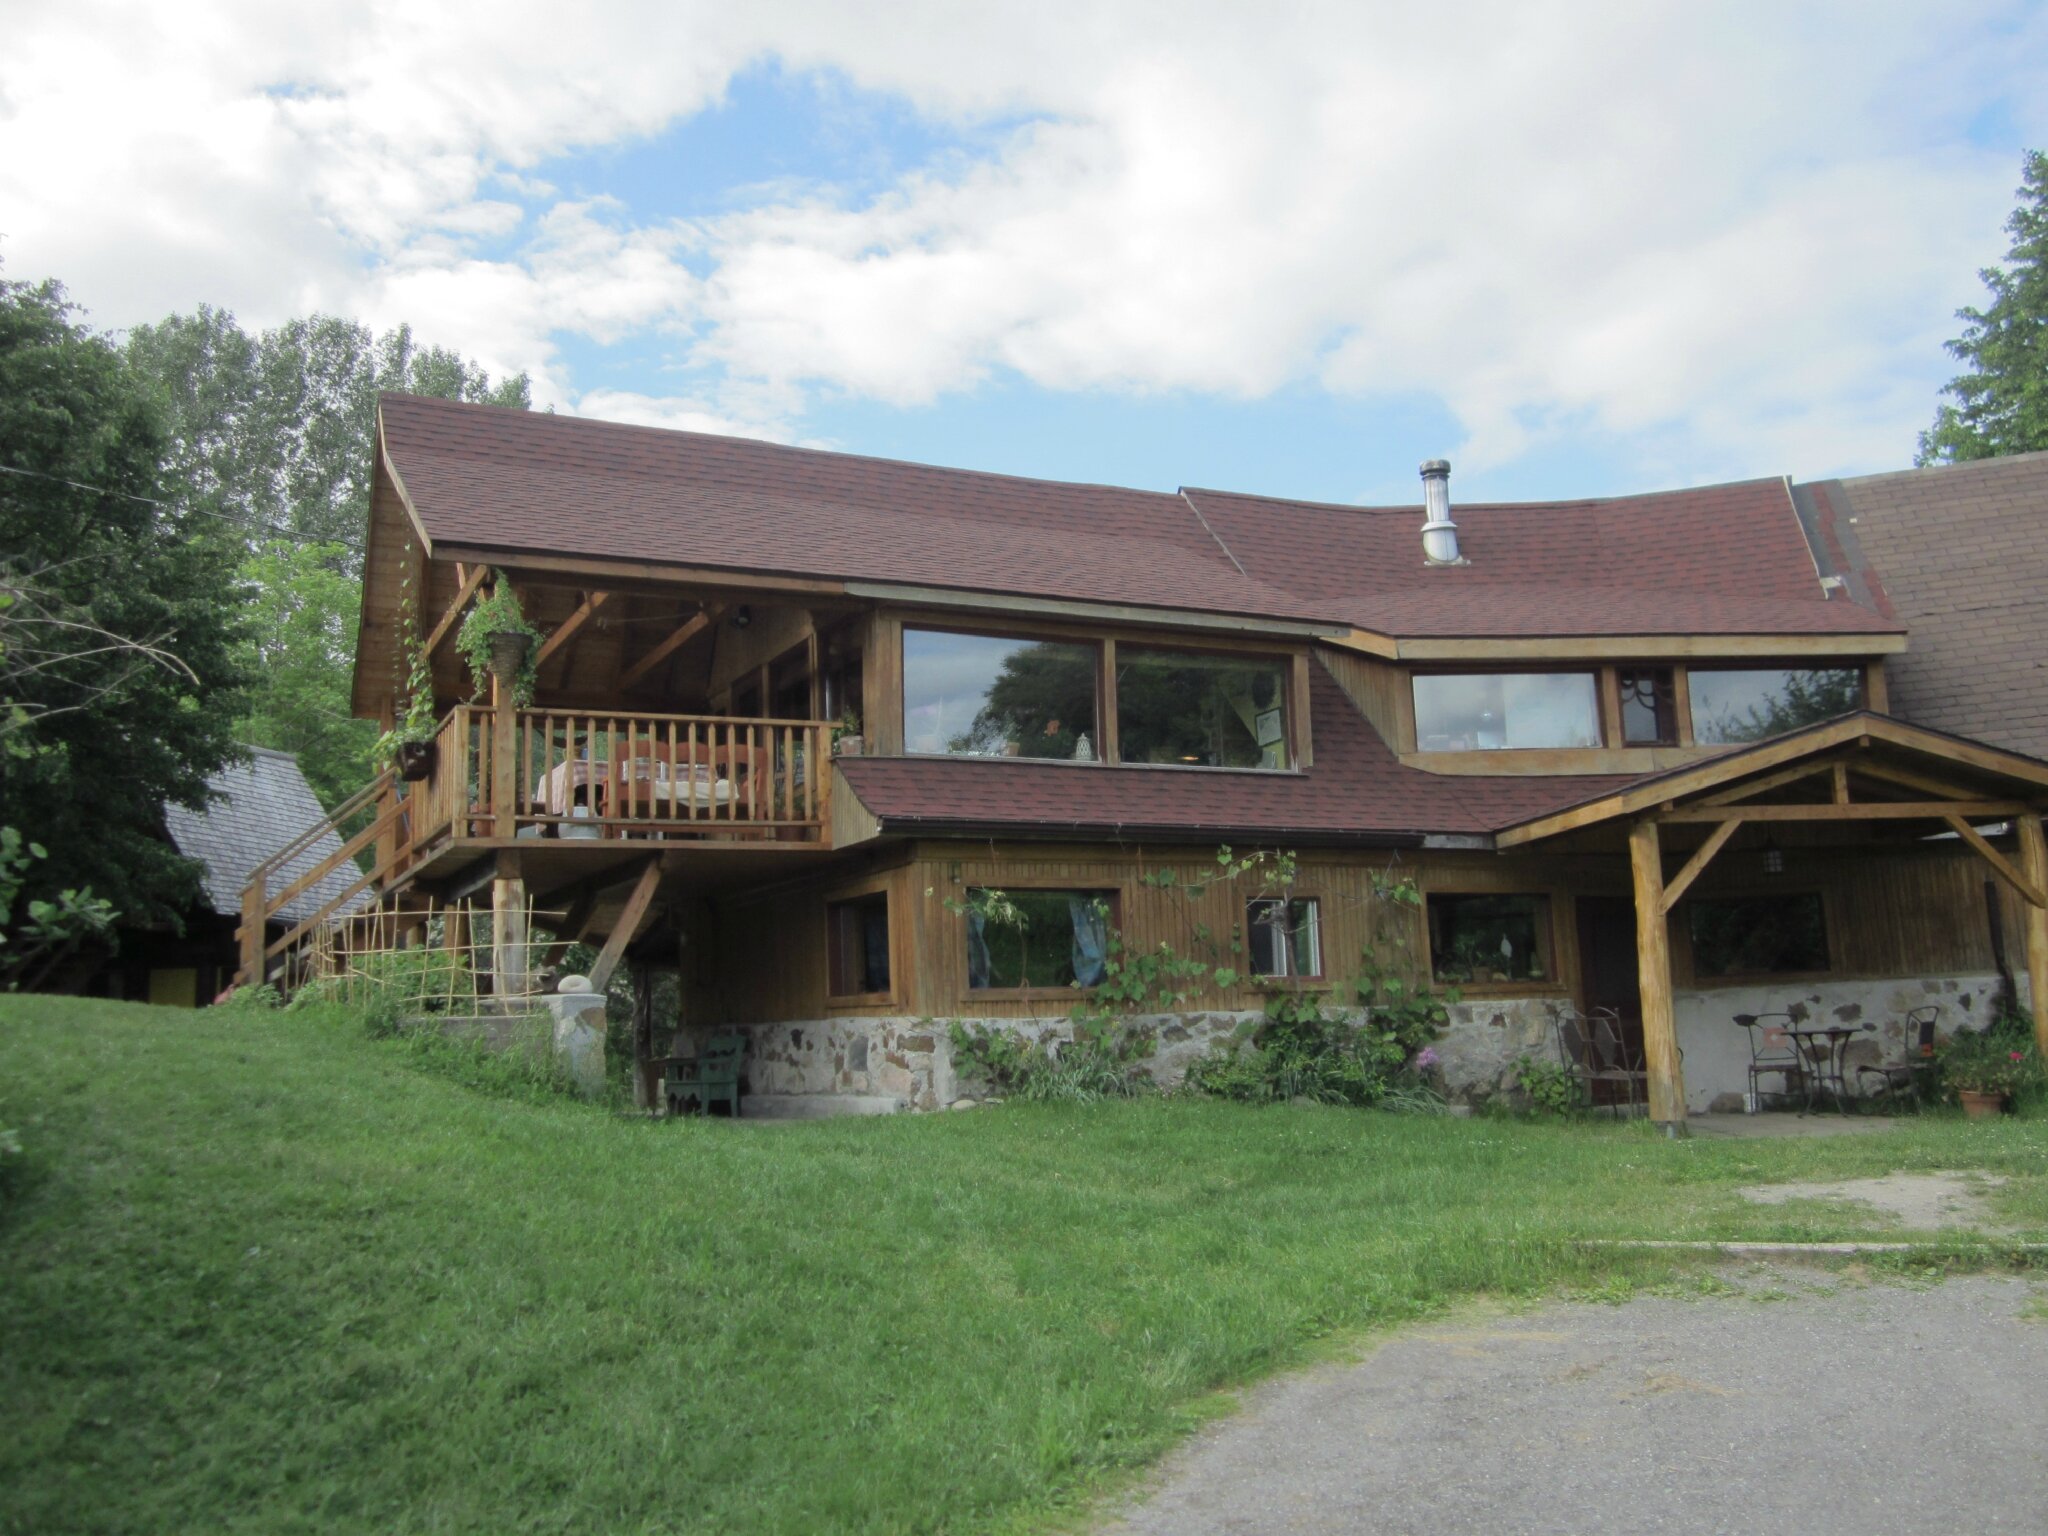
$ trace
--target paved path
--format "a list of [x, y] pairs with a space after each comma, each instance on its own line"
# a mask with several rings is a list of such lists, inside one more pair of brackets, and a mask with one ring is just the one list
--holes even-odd
[[1893, 1533], [2048, 1532], [2048, 1283], [1973, 1276], [1926, 1289], [1845, 1282], [1823, 1271], [1730, 1272], [1746, 1293], [1738, 1298], [1639, 1299], [1620, 1306], [1561, 1305], [1522, 1315], [1478, 1316], [1401, 1332], [1359, 1364], [1319, 1368], [1248, 1393], [1244, 1411], [1203, 1431], [1106, 1530], [1197, 1536], [1231, 1533], [1794, 1533], [1798, 1536], [1889, 1536]]

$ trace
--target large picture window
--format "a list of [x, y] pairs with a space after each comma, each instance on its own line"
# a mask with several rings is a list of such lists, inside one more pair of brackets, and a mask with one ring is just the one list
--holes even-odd
[[1105, 980], [1109, 935], [1114, 918], [1114, 893], [1096, 890], [1005, 890], [978, 888], [969, 890], [966, 902], [968, 985], [971, 990], [1082, 987], [1096, 986]]
[[1695, 977], [1821, 973], [1831, 969], [1824, 901], [1818, 892], [1782, 892], [1761, 896], [1696, 898], [1690, 904], [1689, 924]]
[[1096, 757], [1098, 651], [1094, 645], [908, 629], [904, 633], [904, 747], [910, 753], [1027, 757], [1069, 760]]
[[1540, 895], [1445, 894], [1428, 895], [1427, 914], [1433, 977], [1439, 983], [1488, 985], [1524, 981], [1548, 981], [1556, 975], [1550, 959], [1550, 920], [1548, 899]]
[[1131, 646], [1117, 651], [1117, 714], [1120, 758], [1123, 762], [1218, 767], [1283, 769], [1290, 766], [1286, 712], [1285, 664], [1277, 660], [1237, 658]]
[[1863, 701], [1861, 672], [1851, 668], [1707, 670], [1693, 668], [1688, 675], [1693, 735], [1698, 744], [1744, 743], [1760, 740], [1862, 708]]
[[1418, 750], [1426, 752], [1553, 748], [1591, 748], [1601, 745], [1596, 680], [1592, 673], [1506, 673], [1502, 674], [1421, 674], [1414, 677], [1414, 699]]

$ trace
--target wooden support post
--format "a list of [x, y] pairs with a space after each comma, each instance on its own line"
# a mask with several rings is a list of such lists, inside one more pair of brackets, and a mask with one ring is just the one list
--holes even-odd
[[266, 931], [266, 878], [260, 870], [245, 888], [242, 900], [242, 916], [240, 932], [240, 967], [236, 979], [236, 985], [256, 986], [262, 982]]
[[648, 861], [611, 932], [590, 974], [590, 986], [593, 991], [603, 992], [629, 944], [646, 916], [660, 882], [662, 861], [657, 857]]
[[516, 834], [516, 813], [519, 789], [518, 766], [516, 760], [517, 730], [517, 711], [513, 703], [513, 691], [508, 680], [494, 678], [490, 736], [492, 837], [510, 838]]
[[[2027, 965], [2036, 1045], [2041, 1054], [2048, 1057], [2048, 908], [2029, 902], [2025, 908]], [[2024, 872], [2037, 890], [2048, 890], [2048, 842], [2039, 816], [2029, 813], [2017, 818]]]
[[645, 1110], [652, 1108], [659, 1090], [651, 1069], [653, 1065], [653, 969], [642, 962], [631, 967], [633, 991], [633, 1012], [632, 1035], [634, 1055], [634, 1107]]
[[1663, 880], [1657, 823], [1646, 818], [1631, 825], [1629, 837], [1636, 915], [1640, 999], [1644, 1033], [1650, 1117], [1673, 1135], [1684, 1134], [1687, 1113], [1676, 1036], [1670, 969], [1668, 921], [1663, 905]]
[[525, 995], [529, 988], [529, 968], [526, 893], [518, 852], [503, 849], [497, 855], [495, 875], [492, 884], [492, 962], [494, 994], [502, 1000]]

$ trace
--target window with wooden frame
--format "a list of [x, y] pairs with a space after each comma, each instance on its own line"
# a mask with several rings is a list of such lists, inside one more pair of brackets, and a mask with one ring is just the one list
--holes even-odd
[[1412, 682], [1417, 748], [1423, 752], [1596, 748], [1602, 745], [1597, 677], [1593, 672], [1504, 672], [1496, 673], [1418, 673]]
[[1818, 889], [1691, 898], [1687, 923], [1695, 979], [1826, 974], [1832, 969], [1825, 898]]
[[970, 991], [1024, 991], [1096, 986], [1106, 979], [1110, 933], [1116, 925], [1117, 899], [1114, 890], [1026, 888], [969, 888], [963, 907], [966, 927], [967, 984]]
[[1623, 746], [1674, 746], [1679, 744], [1679, 726], [1674, 669], [1668, 667], [1622, 667], [1617, 674]]
[[1432, 978], [1439, 983], [1491, 987], [1523, 982], [1548, 984], [1556, 980], [1549, 897], [1539, 894], [1431, 893], [1425, 898]]
[[1702, 746], [1758, 741], [1862, 708], [1864, 700], [1864, 676], [1862, 668], [1709, 668], [1689, 667], [1687, 679], [1693, 739]]
[[1248, 901], [1245, 920], [1248, 967], [1252, 976], [1264, 978], [1319, 979], [1323, 976], [1318, 901], [1315, 897], [1277, 898], [1257, 897]]
[[889, 903], [886, 890], [826, 903], [829, 995], [835, 998], [883, 997], [892, 991]]
[[907, 753], [1082, 760], [1097, 759], [1100, 737], [1097, 696], [1101, 648], [1094, 642], [1023, 638], [937, 629], [905, 628], [903, 635], [903, 745]]
[[1118, 643], [1114, 686], [1119, 760], [1126, 763], [1284, 770], [1292, 766], [1288, 689], [1289, 662], [1286, 658], [1238, 656]]

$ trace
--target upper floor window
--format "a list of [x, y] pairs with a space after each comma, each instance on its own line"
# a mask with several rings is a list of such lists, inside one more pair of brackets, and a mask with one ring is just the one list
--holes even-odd
[[1413, 679], [1417, 746], [1423, 752], [1545, 748], [1593, 748], [1601, 745], [1596, 680], [1593, 673], [1504, 673], [1496, 674], [1419, 674]]
[[1693, 738], [1700, 745], [1752, 742], [1862, 708], [1862, 676], [1854, 668], [1705, 670], [1693, 667], [1688, 674]]
[[1639, 668], [1622, 668], [1618, 674], [1618, 683], [1623, 745], [1632, 746], [1666, 746], [1679, 744], [1678, 723], [1673, 672], [1671, 668]]
[[1285, 769], [1290, 766], [1286, 709], [1286, 664], [1280, 660], [1221, 656], [1176, 650], [1120, 646], [1117, 653], [1117, 718], [1120, 760], [1127, 763], [1178, 764], [1220, 767]]
[[904, 745], [906, 752], [1087, 760], [1096, 756], [1098, 650], [1092, 645], [906, 628], [904, 632]]

